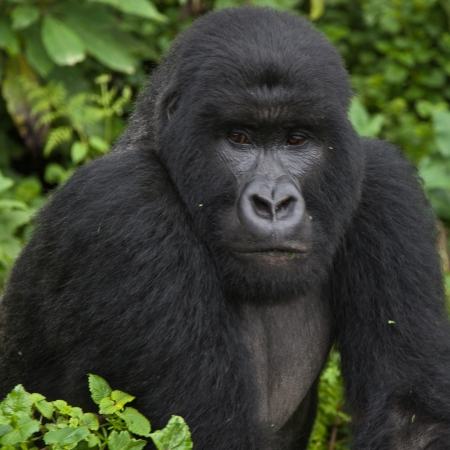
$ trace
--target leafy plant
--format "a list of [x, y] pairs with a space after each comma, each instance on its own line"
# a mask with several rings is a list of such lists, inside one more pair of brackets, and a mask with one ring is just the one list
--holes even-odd
[[142, 450], [147, 444], [147, 440], [140, 437], [150, 438], [158, 450], [191, 450], [193, 446], [188, 426], [180, 416], [172, 416], [165, 428], [151, 433], [151, 426], [149, 421], [135, 409], [126, 405], [132, 401], [134, 397], [121, 391], [111, 389], [108, 383], [101, 377], [89, 374], [89, 387], [92, 398], [99, 407], [99, 414], [85, 413], [78, 407], [72, 407], [62, 400], [48, 401], [40, 394], [30, 394], [20, 385], [16, 386], [0, 404], [0, 450], [39, 450], [40, 448], [48, 450], [104, 450]]

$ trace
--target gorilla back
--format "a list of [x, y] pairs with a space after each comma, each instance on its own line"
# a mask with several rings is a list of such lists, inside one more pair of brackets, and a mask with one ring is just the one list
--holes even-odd
[[138, 407], [160, 428], [173, 413], [183, 416], [191, 427], [195, 448], [220, 450], [305, 449], [315, 416], [318, 376], [334, 339], [340, 346], [346, 391], [354, 422], [354, 449], [445, 449], [450, 441], [450, 340], [433, 219], [414, 172], [397, 149], [384, 142], [359, 138], [348, 121], [347, 111], [351, 90], [342, 61], [335, 49], [305, 21], [291, 15], [267, 9], [247, 8], [208, 14], [177, 39], [140, 100], [128, 128], [111, 153], [78, 170], [38, 215], [38, 227], [13, 268], [0, 308], [0, 396], [20, 382], [29, 390], [91, 408], [85, 377], [88, 372], [102, 375], [114, 386], [137, 396]]

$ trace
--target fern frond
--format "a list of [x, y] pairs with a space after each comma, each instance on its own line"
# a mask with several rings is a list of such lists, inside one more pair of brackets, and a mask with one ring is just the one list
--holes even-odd
[[56, 128], [55, 128], [50, 131], [47, 136], [46, 143], [44, 149], [44, 156], [49, 156], [53, 149], [57, 147], [63, 143], [69, 141], [72, 137], [72, 128], [69, 126], [61, 126]]

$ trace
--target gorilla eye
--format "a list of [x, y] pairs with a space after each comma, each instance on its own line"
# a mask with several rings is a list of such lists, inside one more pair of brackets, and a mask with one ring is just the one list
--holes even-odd
[[288, 145], [301, 145], [305, 143], [306, 142], [306, 138], [304, 136], [298, 135], [291, 135], [290, 137], [289, 135], [288, 142], [287, 140]]
[[228, 137], [230, 141], [240, 144], [249, 144], [250, 142], [246, 135], [240, 132], [231, 132]]

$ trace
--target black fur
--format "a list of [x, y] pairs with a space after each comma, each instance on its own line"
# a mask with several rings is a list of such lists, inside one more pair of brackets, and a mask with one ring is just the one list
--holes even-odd
[[[288, 14], [267, 9], [245, 8], [208, 14], [177, 39], [147, 91], [142, 95], [128, 129], [112, 153], [78, 170], [39, 214], [37, 229], [13, 268], [0, 309], [0, 393], [3, 397], [18, 382], [33, 391], [92, 409], [85, 382], [88, 371], [103, 376], [115, 387], [137, 396], [137, 407], [151, 419], [154, 428], [163, 427], [171, 414], [183, 415], [192, 429], [195, 448], [220, 450], [305, 449], [315, 413], [317, 377], [333, 338], [339, 340], [346, 390], [355, 425], [354, 450], [450, 449], [450, 331], [445, 311], [441, 271], [435, 243], [435, 224], [415, 173], [397, 149], [384, 142], [357, 137], [346, 116], [351, 90], [339, 54], [306, 22]], [[305, 246], [305, 256], [264, 253], [243, 261], [233, 256], [234, 246], [260, 245], [268, 223], [261, 219], [261, 233], [235, 218], [246, 186], [266, 171], [280, 171], [306, 207], [297, 234], [275, 226], [269, 245]], [[287, 124], [307, 139], [299, 148], [287, 146], [283, 138]], [[234, 145], [226, 137], [242, 125], [252, 144]], [[284, 407], [291, 397], [297, 400], [293, 408]]]

